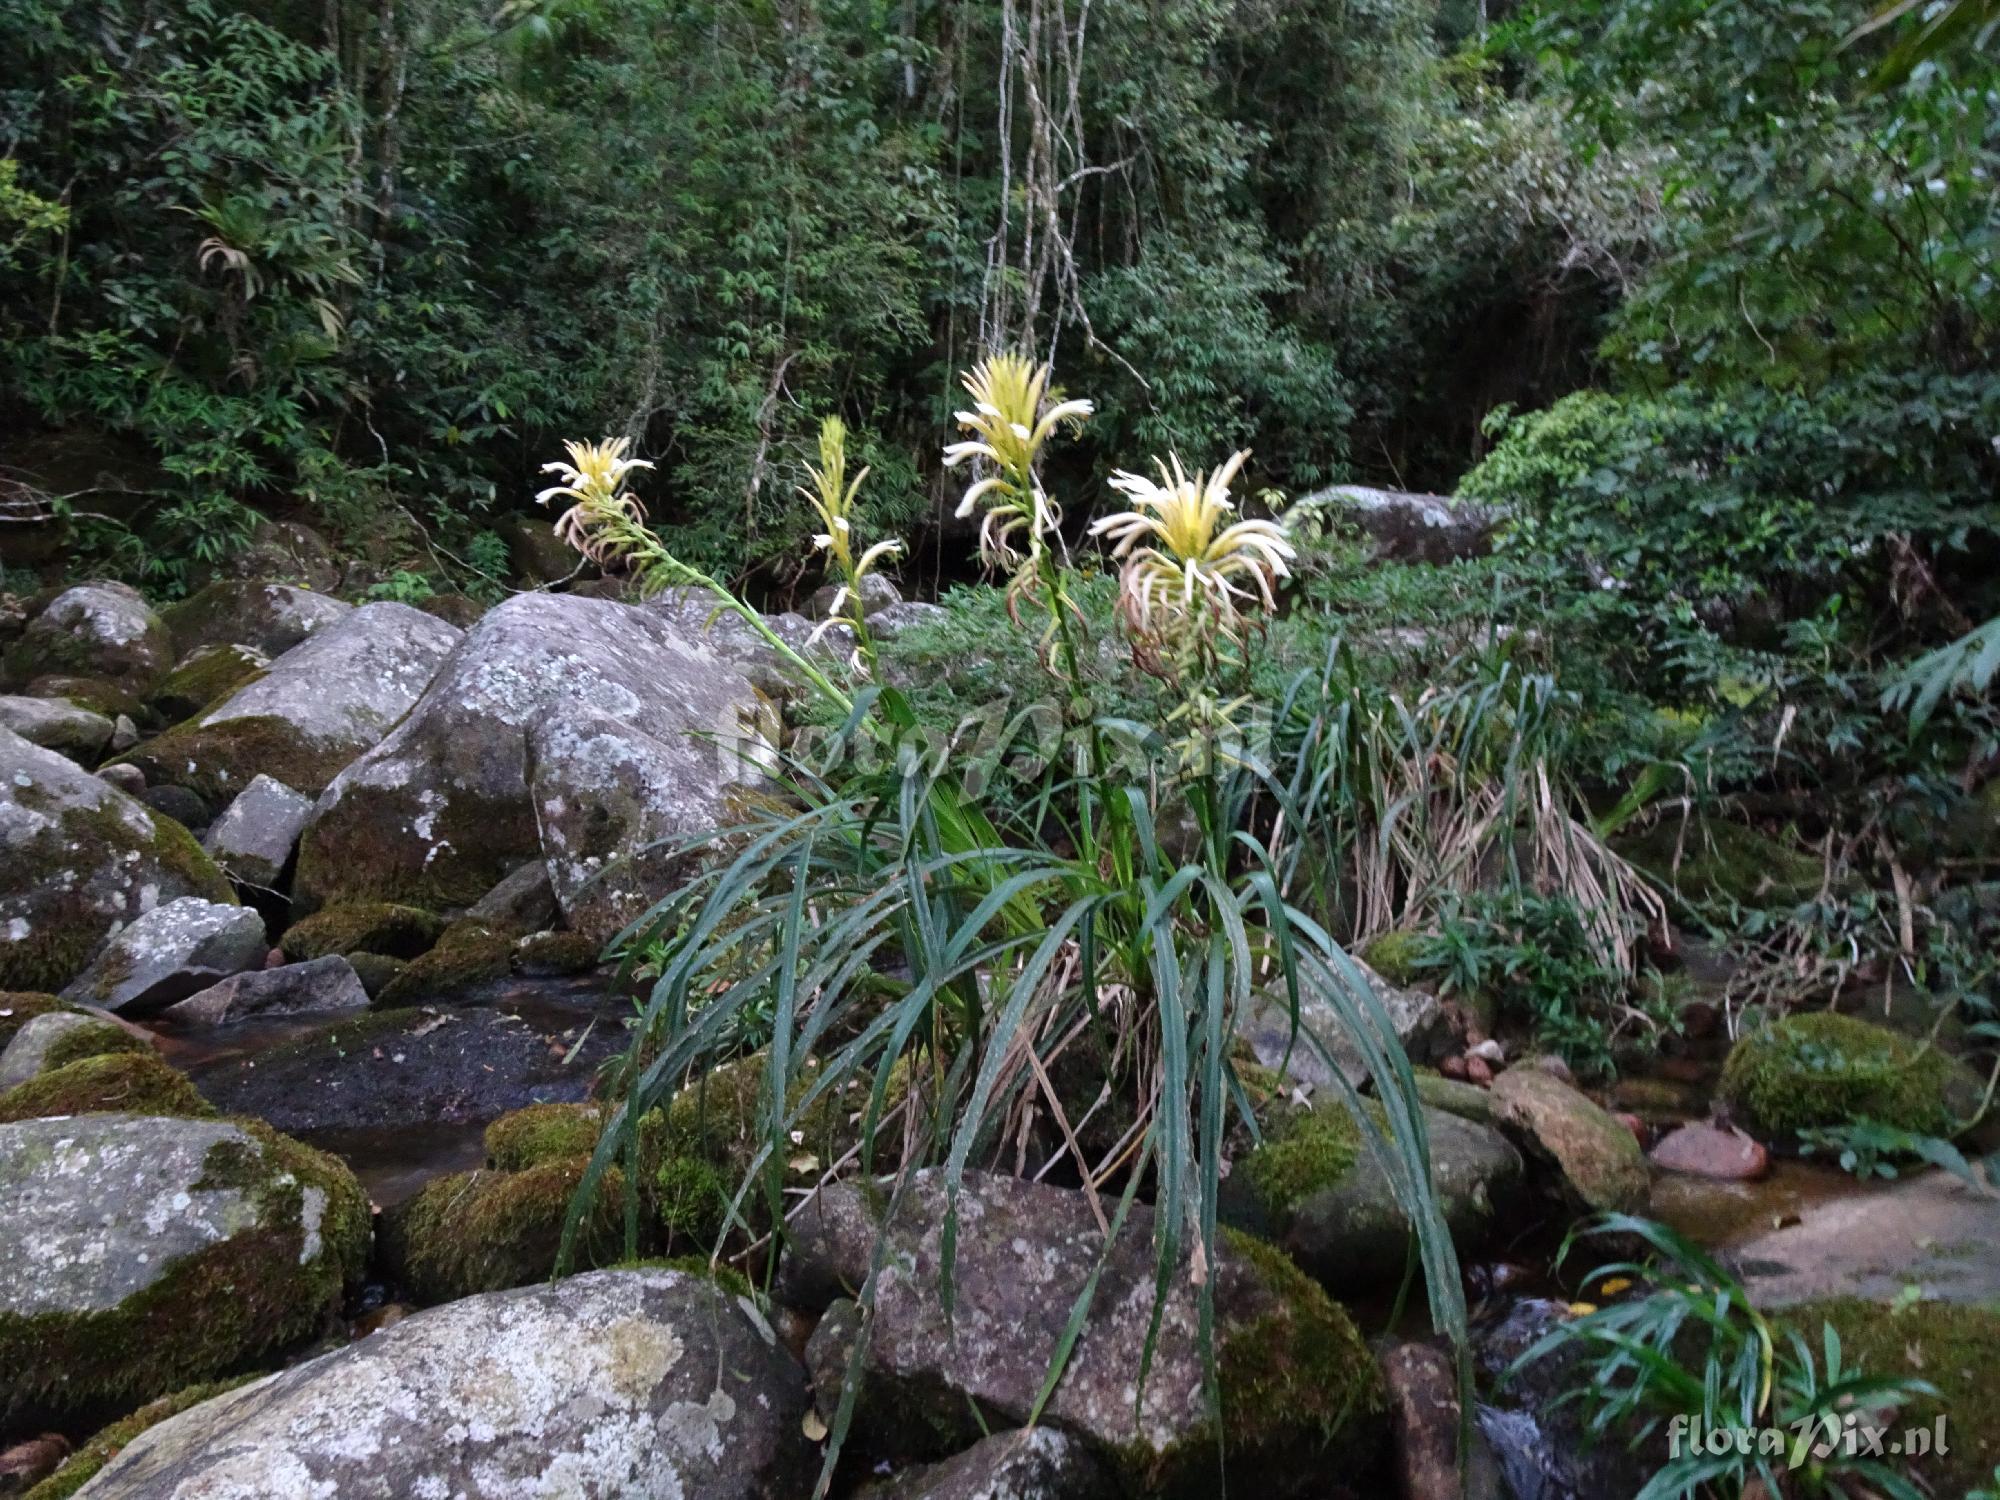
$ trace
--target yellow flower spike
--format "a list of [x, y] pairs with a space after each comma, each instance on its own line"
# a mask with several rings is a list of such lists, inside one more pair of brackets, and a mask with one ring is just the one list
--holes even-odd
[[1114, 542], [1112, 556], [1123, 561], [1120, 580], [1120, 610], [1136, 634], [1156, 635], [1164, 626], [1210, 615], [1222, 633], [1240, 637], [1245, 627], [1240, 604], [1255, 597], [1267, 608], [1275, 607], [1275, 581], [1288, 575], [1295, 549], [1278, 523], [1266, 520], [1230, 520], [1235, 511], [1228, 490], [1250, 455], [1242, 449], [1211, 474], [1187, 475], [1177, 455], [1158, 465], [1160, 482], [1127, 472], [1116, 473], [1110, 483], [1132, 502], [1132, 509], [1097, 520], [1089, 530]]
[[637, 498], [622, 488], [625, 476], [633, 470], [654, 468], [652, 462], [624, 457], [630, 439], [616, 438], [593, 443], [565, 442], [570, 462], [555, 461], [542, 465], [542, 472], [558, 475], [562, 482], [537, 493], [536, 502], [545, 505], [559, 496], [576, 502], [554, 523], [557, 536], [580, 553], [603, 566], [617, 561], [637, 546], [635, 527], [644, 520], [645, 510]]
[[1062, 423], [1083, 421], [1094, 413], [1093, 403], [1079, 399], [1045, 405], [1051, 368], [1015, 353], [990, 354], [961, 380], [972, 401], [971, 408], [954, 413], [957, 421], [972, 437], [945, 447], [944, 464], [951, 469], [971, 460], [983, 460], [996, 470], [969, 486], [955, 514], [964, 519], [985, 508], [980, 537], [981, 557], [989, 565], [1015, 571], [1023, 561], [1040, 557], [1046, 539], [1060, 526], [1060, 511], [1036, 483], [1033, 470], [1044, 445]]

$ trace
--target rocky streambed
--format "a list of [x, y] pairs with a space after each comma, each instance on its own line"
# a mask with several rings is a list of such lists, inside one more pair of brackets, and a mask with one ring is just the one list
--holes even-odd
[[[805, 1192], [855, 1141], [860, 1104], [835, 1090], [802, 1128], [785, 1175], [795, 1219], [768, 1296], [700, 1259], [751, 1156], [762, 1063], [755, 1054], [710, 1073], [699, 1098], [653, 1118], [576, 1230], [577, 1275], [550, 1282], [567, 1211], [603, 1124], [601, 1071], [627, 1045], [633, 997], [601, 959], [620, 929], [686, 875], [678, 842], [711, 826], [756, 774], [787, 685], [757, 641], [686, 602], [520, 595], [464, 628], [402, 605], [346, 605], [286, 583], [221, 583], [162, 615], [117, 585], [87, 585], [40, 602], [15, 625], [0, 708], [0, 1265], [0, 1486], [55, 1495], [805, 1496], [833, 1425], [852, 1424], [835, 1493], [881, 1497], [1211, 1495], [1222, 1443], [1233, 1485], [1286, 1496], [1459, 1494], [1452, 1364], [1413, 1316], [1384, 1331], [1406, 1264], [1407, 1228], [1394, 1188], [1332, 1084], [1357, 1059], [1301, 1057], [1270, 1010], [1242, 1017], [1240, 1054], [1257, 1061], [1264, 1140], [1233, 1144], [1209, 1333], [1183, 1278], [1156, 1308], [1145, 1203], [1106, 1257], [1100, 1210], [1072, 1186], [973, 1172], [961, 1198], [953, 1305], [938, 1282], [944, 1212], [937, 1177], [917, 1173], [892, 1211], [851, 1183]], [[1418, 1063], [1436, 1187], [1466, 1270], [1482, 1384], [1472, 1493], [1621, 1500], [1637, 1487], [1628, 1455], [1584, 1444], [1556, 1401], [1576, 1375], [1552, 1364], [1505, 1383], [1514, 1356], [1593, 1291], [1555, 1244], [1580, 1215], [1644, 1212], [1727, 1254], [1762, 1302], [1837, 1319], [1882, 1359], [1914, 1362], [1953, 1396], [1963, 1475], [2000, 1462], [1981, 1342], [2000, 1343], [1996, 1200], [1938, 1172], [1871, 1184], [1787, 1150], [1793, 1124], [1826, 1109], [1934, 1121], [1968, 1080], [1959, 1066], [1869, 1019], [1801, 1017], [1753, 1038], [1679, 1041], [1607, 1091], [1580, 1088], [1561, 1065], [1479, 1032], [1427, 990], [1366, 970], [1386, 1017]], [[1043, 1376], [1093, 1275], [1096, 1291], [1064, 1382], [1044, 1393]], [[1219, 1424], [1201, 1387], [1205, 1336], [1224, 1378]], [[640, 1261], [627, 1258], [625, 1203], [635, 1204]]]

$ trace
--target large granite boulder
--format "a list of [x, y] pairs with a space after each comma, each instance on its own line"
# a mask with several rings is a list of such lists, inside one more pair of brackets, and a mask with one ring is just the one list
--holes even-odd
[[[1156, 1310], [1152, 1211], [1136, 1206], [1109, 1252], [1084, 1194], [1020, 1179], [968, 1172], [960, 1195], [953, 1312], [947, 1316], [940, 1283], [944, 1174], [925, 1170], [910, 1178], [869, 1291], [873, 1301], [855, 1432], [863, 1447], [914, 1454], [951, 1452], [990, 1429], [1019, 1426], [1033, 1409], [1080, 1292], [1103, 1261], [1089, 1316], [1041, 1420], [1083, 1441], [1130, 1492], [1171, 1496], [1215, 1493], [1218, 1436], [1204, 1390], [1197, 1295], [1187, 1265], [1172, 1275], [1141, 1397], [1140, 1368]], [[1273, 1496], [1323, 1494], [1328, 1471], [1358, 1478], [1380, 1454], [1382, 1394], [1378, 1371], [1349, 1318], [1279, 1252], [1250, 1238], [1227, 1233], [1209, 1276], [1215, 1303], [1214, 1347], [1231, 1481]], [[829, 1188], [799, 1216], [785, 1287], [803, 1300], [837, 1285], [864, 1286], [881, 1226], [857, 1188]], [[830, 1416], [840, 1400], [862, 1321], [855, 1301], [834, 1301], [808, 1344], [808, 1359], [822, 1413]]]
[[1470, 501], [1438, 495], [1377, 489], [1358, 485], [1338, 485], [1301, 497], [1290, 513], [1308, 512], [1359, 530], [1373, 541], [1377, 558], [1387, 561], [1444, 564], [1490, 553], [1493, 535], [1502, 517], [1496, 510]]
[[454, 627], [401, 603], [382, 602], [361, 606], [324, 627], [271, 663], [269, 670], [197, 716], [136, 747], [124, 760], [145, 771], [149, 784], [186, 786], [217, 808], [228, 803], [261, 772], [301, 792], [317, 795], [355, 758], [378, 743], [411, 707], [462, 634]]
[[0, 728], [0, 861], [9, 873], [0, 887], [0, 990], [57, 990], [72, 981], [116, 931], [155, 907], [186, 895], [232, 901], [228, 882], [186, 829], [80, 769], [69, 760]]
[[175, 658], [167, 628], [137, 591], [118, 583], [92, 582], [66, 589], [40, 611], [6, 653], [6, 677], [18, 685], [53, 676], [99, 679], [130, 691], [142, 691], [166, 672]]
[[1501, 1121], [1533, 1152], [1556, 1167], [1571, 1196], [1588, 1209], [1600, 1212], [1639, 1213], [1650, 1199], [1651, 1177], [1647, 1161], [1633, 1132], [1579, 1091], [1537, 1067], [1514, 1067], [1497, 1076], [1491, 1088]]
[[[1288, 1081], [1327, 1096], [1335, 1093], [1334, 1068], [1358, 1086], [1369, 1076], [1362, 1053], [1320, 975], [1308, 973], [1302, 977], [1296, 1028], [1287, 996], [1283, 992], [1259, 991], [1236, 1023], [1238, 1037], [1249, 1044], [1260, 1066], [1281, 1071]], [[1414, 1060], [1422, 1061], [1443, 1020], [1442, 1007], [1436, 995], [1425, 989], [1397, 987], [1358, 957], [1349, 961], [1369, 987], [1388, 1027], [1372, 1026], [1378, 1044], [1392, 1038]], [[1367, 1015], [1366, 1007], [1356, 1000], [1357, 1013]]]
[[253, 910], [231, 902], [213, 902], [197, 897], [182, 897], [144, 913], [114, 935], [90, 966], [61, 993], [67, 1002], [140, 1015], [153, 1013], [232, 975], [261, 966], [269, 947], [262, 918]]
[[353, 611], [354, 606], [324, 594], [287, 584], [220, 579], [161, 612], [178, 660], [205, 646], [246, 645], [275, 658]]
[[142, 1401], [214, 1375], [315, 1331], [363, 1269], [370, 1233], [367, 1200], [349, 1171], [330, 1158], [251, 1123], [100, 1114], [0, 1125], [0, 1260], [9, 1270], [0, 1280], [0, 1422], [120, 1400]]
[[691, 1273], [665, 1269], [592, 1272], [555, 1283], [473, 1297], [409, 1317], [357, 1343], [208, 1401], [143, 1433], [105, 1467], [86, 1492], [95, 1500], [150, 1500], [163, 1495], [334, 1496], [352, 1500], [458, 1497], [462, 1500], [787, 1500], [810, 1493], [816, 1455], [801, 1428], [808, 1409], [805, 1376], [752, 1304]]
[[469, 632], [401, 726], [339, 776], [322, 796], [301, 845], [293, 897], [306, 909], [342, 899], [403, 901], [437, 910], [469, 906], [528, 858], [544, 854], [544, 824], [549, 823], [550, 873], [567, 911], [611, 857], [610, 846], [570, 820], [609, 816], [624, 837], [692, 834], [723, 820], [732, 789], [746, 779], [744, 752], [766, 736], [766, 708], [741, 671], [683, 631], [662, 611], [573, 596], [522, 594], [494, 608]]

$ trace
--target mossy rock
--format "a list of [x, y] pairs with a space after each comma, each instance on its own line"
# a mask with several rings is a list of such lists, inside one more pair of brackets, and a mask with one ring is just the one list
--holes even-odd
[[1790, 906], [1811, 899], [1823, 886], [1826, 872], [1820, 859], [1742, 825], [1706, 820], [1690, 825], [1667, 819], [1637, 837], [1617, 841], [1617, 851], [1663, 886], [1694, 902], [1725, 900], [1748, 906]]
[[605, 1122], [602, 1109], [593, 1103], [552, 1103], [531, 1105], [506, 1114], [488, 1125], [483, 1138], [489, 1167], [501, 1171], [517, 1171], [548, 1162], [587, 1157], [595, 1150]]
[[44, 1055], [43, 1071], [48, 1072], [88, 1058], [118, 1054], [156, 1055], [150, 1042], [123, 1027], [106, 1022], [92, 1020], [68, 1031], [53, 1042]]
[[1789, 1016], [1742, 1037], [1732, 1049], [1721, 1076], [1720, 1091], [1752, 1128], [1771, 1137], [1784, 1137], [1803, 1129], [1842, 1125], [1863, 1119], [1923, 1134], [1949, 1135], [1957, 1124], [1955, 1101], [1976, 1098], [1978, 1085], [1965, 1068], [1946, 1054], [1867, 1021], [1830, 1011]]
[[[136, 765], [151, 783], [184, 787], [215, 807], [225, 806], [261, 773], [307, 794], [318, 795], [356, 755], [352, 743], [318, 741], [303, 734], [292, 721], [277, 715], [245, 715], [204, 723], [210, 712], [202, 712], [144, 741], [111, 763]], [[254, 675], [237, 689], [261, 680]]]
[[0, 1051], [29, 1020], [43, 1014], [69, 1012], [73, 1008], [56, 996], [45, 992], [0, 992]]
[[288, 961], [298, 962], [331, 955], [344, 956], [368, 952], [404, 960], [414, 959], [431, 949], [445, 929], [444, 920], [424, 909], [399, 904], [358, 902], [331, 907], [297, 922], [285, 931], [279, 945]]
[[47, 674], [35, 678], [28, 686], [26, 695], [39, 698], [64, 699], [79, 707], [115, 720], [122, 715], [139, 722], [144, 714], [144, 705], [139, 695], [117, 682], [100, 677]]
[[163, 721], [174, 723], [193, 717], [260, 676], [269, 666], [269, 660], [262, 652], [235, 643], [205, 646], [180, 662], [152, 692], [150, 703]]
[[1392, 984], [1400, 988], [1408, 988], [1418, 984], [1426, 976], [1418, 960], [1424, 957], [1431, 941], [1429, 935], [1406, 931], [1394, 931], [1381, 934], [1365, 945], [1360, 954], [1363, 961]]
[[586, 973], [597, 967], [601, 954], [601, 945], [584, 934], [575, 932], [543, 932], [530, 935], [519, 942], [514, 953], [514, 966], [526, 975], [561, 976]]
[[68, 1500], [139, 1435], [171, 1417], [244, 1384], [256, 1376], [245, 1376], [194, 1385], [152, 1401], [85, 1438], [56, 1470], [24, 1494], [20, 1500]]
[[149, 1051], [140, 1050], [90, 1056], [47, 1070], [0, 1096], [0, 1124], [38, 1118], [104, 1113], [190, 1118], [214, 1117], [215, 1111], [184, 1076]]
[[430, 950], [416, 957], [382, 990], [378, 1003], [391, 1007], [408, 1006], [457, 995], [507, 977], [511, 973], [515, 940], [478, 923], [462, 921], [447, 927]]
[[[544, 1161], [519, 1172], [477, 1170], [438, 1178], [388, 1215], [383, 1228], [384, 1262], [418, 1299], [431, 1303], [545, 1281], [555, 1269], [568, 1209], [586, 1168], [583, 1157]], [[614, 1166], [597, 1186], [591, 1212], [577, 1238], [572, 1270], [608, 1265], [623, 1251], [623, 1177]]]
[[0, 1137], [0, 1162], [22, 1213], [34, 1215], [34, 1225], [14, 1233], [13, 1254], [28, 1233], [50, 1242], [49, 1273], [0, 1292], [0, 1420], [84, 1410], [116, 1402], [142, 1401], [244, 1368], [321, 1329], [365, 1267], [372, 1228], [368, 1198], [344, 1164], [251, 1120], [167, 1120], [118, 1114], [83, 1119], [12, 1124]]
[[1782, 1326], [1798, 1331], [1817, 1355], [1823, 1350], [1823, 1327], [1830, 1322], [1840, 1337], [1843, 1364], [1873, 1375], [1918, 1378], [1938, 1388], [1938, 1398], [1921, 1397], [1898, 1411], [1890, 1425], [1893, 1438], [1918, 1428], [1935, 1432], [1935, 1421], [1942, 1415], [1949, 1452], [1914, 1458], [1907, 1471], [1940, 1497], [1964, 1495], [1979, 1487], [1991, 1488], [2000, 1459], [2000, 1308], [1927, 1300], [1900, 1306], [1841, 1296], [1788, 1308], [1781, 1316]]
[[408, 967], [408, 960], [386, 955], [355, 951], [344, 956], [354, 970], [371, 1002], [379, 999], [390, 983]]

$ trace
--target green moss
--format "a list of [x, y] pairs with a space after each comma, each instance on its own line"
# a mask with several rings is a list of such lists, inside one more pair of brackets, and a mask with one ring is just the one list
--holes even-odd
[[194, 1385], [149, 1403], [83, 1440], [57, 1470], [25, 1493], [21, 1500], [68, 1500], [138, 1436], [167, 1419], [244, 1384], [256, 1376], [243, 1377]]
[[594, 1151], [603, 1126], [603, 1114], [597, 1105], [586, 1103], [548, 1103], [530, 1105], [500, 1117], [488, 1126], [483, 1137], [489, 1166], [500, 1171], [517, 1171], [549, 1161], [586, 1157]]
[[712, 1263], [707, 1256], [690, 1255], [647, 1260], [620, 1262], [620, 1268], [654, 1268], [691, 1274], [713, 1282], [728, 1293], [760, 1303], [764, 1300], [748, 1278], [742, 1272], [726, 1264]]
[[345, 955], [371, 1001], [377, 999], [394, 979], [408, 966], [408, 961], [390, 956], [363, 952], [355, 952]]
[[[384, 1227], [384, 1255], [393, 1273], [422, 1301], [439, 1301], [546, 1280], [554, 1270], [566, 1215], [587, 1163], [582, 1157], [544, 1162], [519, 1172], [472, 1171], [437, 1179], [392, 1213]], [[589, 1218], [577, 1240], [576, 1269], [611, 1263], [623, 1245], [623, 1177], [614, 1166], [600, 1180]]]
[[712, 1245], [725, 1226], [731, 1190], [714, 1164], [697, 1156], [675, 1156], [661, 1164], [652, 1178], [656, 1216], [667, 1235], [669, 1244], [688, 1243]]
[[1302, 1200], [1341, 1181], [1354, 1166], [1363, 1147], [1359, 1126], [1343, 1104], [1331, 1099], [1317, 1110], [1288, 1110], [1266, 1126], [1265, 1140], [1248, 1155], [1242, 1166], [1267, 1209], [1280, 1217]]
[[1819, 859], [1741, 825], [1708, 821], [1689, 826], [1668, 819], [1636, 838], [1618, 841], [1619, 852], [1661, 884], [1694, 901], [1728, 900], [1745, 905], [1791, 905], [1809, 899], [1822, 888], [1825, 872]]
[[151, 702], [162, 719], [181, 720], [200, 715], [219, 704], [221, 700], [262, 677], [269, 666], [262, 654], [234, 644], [209, 646], [197, 651], [168, 674], [153, 692]]
[[1947, 1096], [1959, 1080], [1960, 1066], [1939, 1050], [1911, 1043], [1896, 1033], [1860, 1019], [1827, 1011], [1789, 1016], [1740, 1039], [1730, 1053], [1719, 1084], [1722, 1095], [1740, 1109], [1753, 1127], [1778, 1136], [1807, 1128], [1845, 1124], [1861, 1118], [1922, 1133], [1949, 1134], [1955, 1123]]
[[[441, 807], [419, 805], [415, 789], [352, 787], [346, 792], [341, 817], [318, 820], [301, 842], [294, 888], [309, 903], [327, 903], [351, 899], [392, 900], [440, 910], [470, 908], [539, 847], [539, 831], [528, 803], [485, 799], [455, 787]], [[418, 816], [429, 820], [430, 838], [418, 841], [402, 834]], [[448, 846], [449, 857], [430, 859], [426, 855]]]
[[106, 1022], [93, 1021], [81, 1026], [72, 1028], [53, 1042], [44, 1053], [42, 1071], [47, 1072], [86, 1058], [119, 1053], [154, 1054], [152, 1045], [145, 1039], [119, 1026]]
[[515, 963], [523, 972], [548, 975], [564, 975], [588, 972], [597, 966], [601, 952], [599, 944], [579, 932], [543, 932], [531, 935], [519, 943], [515, 951]]
[[49, 1070], [0, 1095], [0, 1122], [101, 1112], [197, 1118], [211, 1117], [216, 1112], [181, 1074], [149, 1052], [121, 1052], [83, 1058]]
[[318, 795], [356, 755], [356, 745], [347, 742], [319, 743], [302, 733], [292, 721], [278, 715], [248, 715], [205, 725], [197, 715], [138, 745], [115, 763], [134, 764], [146, 774], [149, 784], [182, 785], [216, 807], [225, 806], [260, 772], [308, 795]]
[[[369, 1254], [370, 1210], [366, 1195], [342, 1163], [255, 1122], [231, 1121], [258, 1144], [259, 1152], [229, 1140], [211, 1148], [198, 1189], [244, 1191], [255, 1209], [255, 1224], [173, 1263], [157, 1281], [107, 1311], [0, 1318], [0, 1371], [5, 1371], [0, 1419], [24, 1408], [70, 1410], [101, 1402], [144, 1399], [228, 1372], [314, 1332], [337, 1310], [346, 1287], [358, 1282]], [[320, 1253], [305, 1259], [310, 1223], [319, 1237]], [[316, 1220], [305, 1213], [307, 1191], [320, 1195]]]
[[477, 922], [461, 921], [447, 928], [430, 951], [412, 960], [381, 992], [380, 1003], [393, 1006], [408, 1005], [452, 995], [505, 977], [511, 972], [514, 947], [512, 939]]
[[0, 1050], [4, 1048], [27, 1022], [42, 1014], [70, 1011], [71, 1007], [52, 994], [41, 992], [0, 992]]
[[1933, 1428], [1936, 1417], [1944, 1416], [1948, 1454], [1916, 1458], [1908, 1471], [1940, 1496], [1965, 1494], [1982, 1481], [1990, 1487], [2000, 1457], [2000, 1309], [1926, 1300], [1900, 1308], [1853, 1298], [1833, 1298], [1785, 1310], [1781, 1323], [1800, 1332], [1816, 1355], [1823, 1351], [1823, 1324], [1831, 1323], [1840, 1336], [1843, 1363], [1872, 1375], [1916, 1377], [1938, 1388], [1940, 1398], [1920, 1398], [1898, 1412], [1892, 1424], [1893, 1436], [1917, 1428]]
[[37, 677], [29, 684], [30, 696], [65, 699], [77, 706], [113, 719], [123, 715], [138, 721], [144, 711], [138, 696], [116, 681], [99, 677], [45, 674]]
[[[190, 894], [224, 904], [239, 904], [229, 881], [184, 826], [161, 813], [141, 807], [150, 829], [139, 833], [119, 812], [121, 794], [113, 793], [95, 806], [72, 805], [60, 808], [37, 788], [20, 788], [13, 794], [21, 807], [54, 814], [53, 821], [26, 842], [8, 851], [9, 874], [33, 884], [37, 895], [27, 937], [0, 945], [0, 987], [9, 990], [59, 990], [80, 974], [104, 943], [113, 916], [97, 908], [99, 898], [108, 894], [88, 873], [115, 869], [135, 884], [158, 885], [161, 902]], [[87, 878], [63, 879], [64, 871], [75, 871]]]
[[1359, 956], [1372, 968], [1391, 984], [1400, 988], [1406, 988], [1416, 983], [1422, 974], [1418, 961], [1425, 956], [1431, 940], [1428, 934], [1404, 931], [1395, 931], [1379, 935], [1367, 944]]
[[279, 946], [289, 961], [298, 962], [331, 955], [371, 953], [407, 960], [416, 958], [437, 943], [446, 925], [441, 918], [424, 909], [388, 903], [357, 902], [335, 906], [295, 923], [282, 935]]

